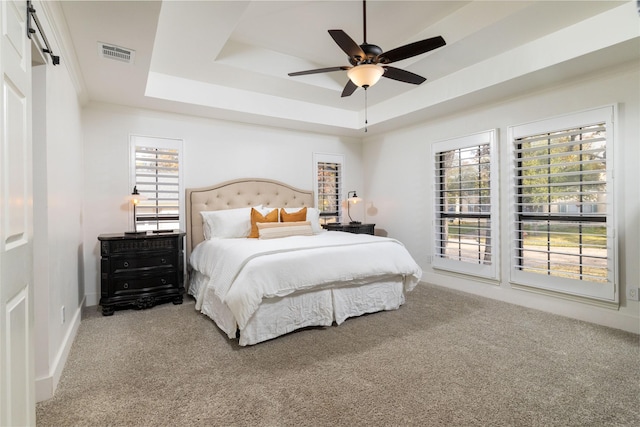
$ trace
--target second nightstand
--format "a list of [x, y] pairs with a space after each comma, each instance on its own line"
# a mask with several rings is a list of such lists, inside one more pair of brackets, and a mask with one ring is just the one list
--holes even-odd
[[349, 224], [331, 223], [329, 224], [323, 224], [322, 227], [327, 230], [332, 231], [341, 231], [348, 232], [356, 234], [367, 234], [374, 235], [375, 224], [365, 224], [361, 223], [353, 224]]

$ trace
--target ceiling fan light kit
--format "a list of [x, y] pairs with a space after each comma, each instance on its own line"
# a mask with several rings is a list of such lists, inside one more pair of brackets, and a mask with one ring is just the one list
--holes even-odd
[[358, 87], [368, 88], [376, 84], [380, 79], [384, 73], [385, 70], [380, 66], [376, 64], [363, 64], [354, 67], [348, 70], [347, 74], [350, 80]]

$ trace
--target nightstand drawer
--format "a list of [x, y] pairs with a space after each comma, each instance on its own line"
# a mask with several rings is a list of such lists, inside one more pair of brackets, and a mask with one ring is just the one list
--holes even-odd
[[141, 252], [160, 251], [176, 251], [176, 238], [156, 238], [152, 239], [136, 238], [132, 239], [107, 241], [103, 241], [101, 247], [101, 252], [102, 256], [112, 256], [118, 254], [124, 254], [128, 253], [133, 254], [137, 254]]
[[173, 268], [175, 263], [175, 254], [169, 253], [165, 253], [159, 255], [146, 257], [124, 256], [125, 257], [117, 256], [111, 256], [109, 269], [111, 273], [126, 273], [130, 271], [138, 269], [161, 268]]
[[124, 295], [133, 293], [162, 291], [176, 287], [176, 282], [177, 276], [174, 271], [171, 273], [157, 276], [141, 277], [120, 277], [113, 280], [113, 292], [114, 296]]

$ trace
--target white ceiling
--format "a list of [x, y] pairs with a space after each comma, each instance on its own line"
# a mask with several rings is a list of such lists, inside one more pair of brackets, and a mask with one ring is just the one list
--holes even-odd
[[[358, 43], [363, 43], [362, 1], [62, 1], [62, 8], [79, 66], [83, 89], [88, 100], [209, 117], [347, 135], [363, 135], [365, 94], [360, 88], [349, 98], [339, 96], [347, 80], [346, 71], [291, 77], [288, 72], [349, 64], [344, 53], [329, 36], [327, 29], [342, 29]], [[387, 50], [418, 40], [442, 35], [448, 44], [440, 49], [392, 64], [428, 78], [420, 87], [384, 78], [367, 91], [369, 134], [384, 131], [480, 103], [496, 100], [596, 70], [639, 58], [638, 15], [633, 2], [601, 1], [367, 1], [367, 41]], [[135, 62], [131, 65], [98, 56], [99, 41], [135, 50]]]

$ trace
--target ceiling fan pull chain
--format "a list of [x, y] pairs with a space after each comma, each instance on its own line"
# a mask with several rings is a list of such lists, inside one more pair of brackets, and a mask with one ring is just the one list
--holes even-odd
[[368, 103], [367, 93], [367, 89], [366, 87], [364, 88], [365, 94], [365, 130], [364, 128], [365, 134], [368, 130], [367, 128], [368, 124], [368, 113], [367, 109]]

